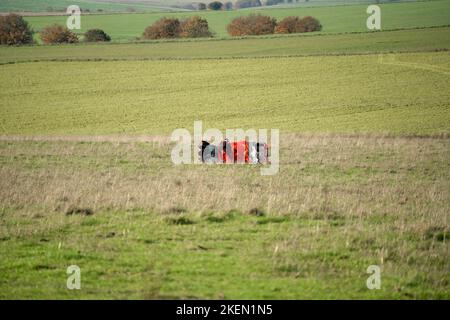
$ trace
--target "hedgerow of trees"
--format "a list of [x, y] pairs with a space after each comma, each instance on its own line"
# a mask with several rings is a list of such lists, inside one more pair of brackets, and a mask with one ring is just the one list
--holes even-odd
[[70, 43], [78, 43], [78, 36], [66, 27], [58, 24], [54, 24], [45, 28], [40, 34], [42, 41], [47, 44]]
[[228, 33], [232, 36], [260, 35], [273, 34], [276, 26], [276, 19], [268, 16], [251, 14], [253, 15], [248, 16], [244, 16], [236, 18], [227, 26]]
[[[267, 6], [275, 5], [283, 3], [294, 3], [294, 2], [298, 3], [301, 1], [299, 0], [267, 0], [265, 4]], [[304, 2], [309, 2], [309, 0], [304, 0]]]
[[192, 38], [207, 37], [211, 37], [212, 33], [210, 32], [209, 27], [207, 20], [202, 18], [198, 16], [193, 16], [181, 22], [181, 31], [180, 36], [184, 38]]
[[194, 16], [182, 21], [175, 18], [163, 18], [157, 21], [152, 25], [146, 28], [143, 35], [145, 39], [153, 39], [176, 38], [188, 38], [211, 37], [212, 35], [207, 20], [197, 16]]
[[84, 35], [84, 41], [89, 42], [107, 42], [111, 41], [111, 40], [110, 36], [100, 29], [89, 29]]
[[162, 18], [157, 21], [152, 25], [146, 28], [144, 32], [144, 38], [149, 39], [176, 38], [180, 36], [181, 28], [180, 21], [175, 18]]
[[235, 18], [227, 27], [228, 33], [232, 36], [263, 35], [277, 33], [281, 34], [290, 33], [298, 33], [318, 31], [322, 30], [322, 26], [316, 18], [309, 16], [302, 18], [293, 16], [285, 18], [277, 24], [276, 18], [260, 15], [252, 15]]
[[33, 43], [33, 32], [26, 21], [20, 16], [15, 14], [10, 14], [6, 16], [0, 16], [0, 44], [5, 45], [17, 45], [28, 44]]
[[[254, 14], [247, 16], [242, 16], [234, 19], [227, 27], [228, 33], [232, 36], [265, 35], [276, 33], [282, 34], [287, 33], [297, 33], [317, 31], [322, 29], [320, 22], [313, 17], [308, 16], [303, 18], [293, 16], [285, 18], [278, 23], [275, 18], [258, 14]], [[178, 38], [188, 38], [211, 37], [212, 33], [210, 32], [207, 20], [197, 16], [181, 21], [176, 18], [163, 18], [157, 21], [152, 25], [146, 28], [144, 32], [144, 38], [149, 39]]]
[[316, 18], [309, 16], [300, 19], [303, 30], [301, 27], [300, 32], [310, 32], [319, 31], [322, 29], [322, 25], [320, 23]]
[[260, 0], [237, 0], [235, 3], [235, 8], [238, 9], [254, 7], [258, 7], [263, 5], [262, 4]]
[[278, 23], [275, 29], [275, 33], [283, 34], [294, 33], [301, 33], [306, 32], [321, 31], [322, 27], [319, 21], [313, 17], [309, 16], [302, 18], [292, 16], [285, 18]]
[[216, 11], [221, 10], [222, 10], [223, 6], [223, 3], [219, 1], [214, 1], [208, 4], [208, 9]]

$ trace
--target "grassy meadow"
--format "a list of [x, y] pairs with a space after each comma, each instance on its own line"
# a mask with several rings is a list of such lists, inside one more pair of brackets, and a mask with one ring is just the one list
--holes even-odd
[[[114, 41], [129, 41], [141, 37], [146, 27], [163, 17], [173, 17], [184, 18], [196, 15], [206, 18], [211, 29], [217, 38], [228, 37], [226, 27], [233, 18], [244, 15], [248, 15], [253, 12], [269, 15], [279, 19], [292, 15], [305, 16], [311, 15], [319, 19], [323, 26], [322, 33], [362, 32], [366, 31], [367, 5], [356, 5], [325, 7], [303, 7], [281, 8], [270, 8], [264, 7], [253, 9], [226, 11], [188, 12], [169, 13], [164, 12], [100, 15], [86, 15], [82, 17], [80, 34], [91, 28], [101, 28], [111, 36]], [[380, 5], [382, 12], [382, 30], [450, 25], [450, 0], [437, 0], [435, 1], [391, 3]], [[27, 17], [34, 30], [38, 32], [48, 25], [55, 23], [65, 24], [67, 17], [63, 16], [43, 16], [41, 17]]]
[[[103, 27], [118, 43], [40, 46], [0, 47], [0, 299], [338, 299], [450, 299], [450, 167], [450, 31], [447, 1], [383, 4], [383, 28], [400, 30], [364, 32], [365, 6], [352, 6], [269, 9], [274, 16], [313, 14], [324, 23], [323, 33], [226, 39], [223, 28], [231, 17], [250, 11], [206, 13], [219, 39], [134, 42], [119, 43], [140, 36], [143, 28], [163, 14], [84, 16], [85, 26]], [[192, 131], [195, 120], [203, 120], [203, 128], [279, 128], [281, 133], [280, 172], [273, 176], [262, 176], [258, 165], [173, 165], [170, 158], [172, 147], [169, 134], [177, 127]], [[381, 290], [370, 290], [366, 287], [367, 267], [374, 264], [381, 267]], [[81, 267], [81, 290], [68, 290], [66, 268], [72, 264]], [[62, 17], [29, 17], [36, 29]]]
[[[291, 135], [282, 140], [280, 174], [270, 177], [262, 177], [257, 166], [212, 166], [190, 165], [175, 167], [170, 162], [171, 143], [162, 138], [152, 140], [97, 137], [97, 141], [61, 137], [53, 141], [4, 139], [0, 144], [1, 177], [0, 186], [0, 247], [1, 259], [0, 298], [134, 298], [138, 299], [181, 298], [250, 299], [351, 298], [378, 299], [449, 298], [448, 219], [449, 193], [449, 139], [334, 135]], [[70, 291], [65, 288], [66, 268], [72, 264], [80, 265], [82, 272], [82, 290]], [[382, 290], [368, 290], [365, 286], [367, 266], [374, 264], [382, 267]], [[65, 214], [72, 208], [89, 208], [95, 212], [90, 216]]]

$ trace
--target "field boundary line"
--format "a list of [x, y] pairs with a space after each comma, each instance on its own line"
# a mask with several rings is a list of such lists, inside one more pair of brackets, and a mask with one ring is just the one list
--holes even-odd
[[353, 52], [345, 53], [341, 52], [331, 53], [294, 54], [282, 55], [272, 55], [250, 56], [230, 56], [208, 57], [174, 57], [166, 58], [162, 57], [148, 58], [113, 58], [109, 59], [99, 58], [62, 58], [40, 59], [17, 61], [10, 61], [0, 62], [0, 66], [29, 63], [52, 62], [120, 62], [155, 61], [190, 61], [217, 60], [262, 59], [291, 58], [325, 57], [354, 56], [365, 56], [389, 54], [403, 54], [426, 53], [449, 52], [450, 48], [434, 48], [436, 49], [422, 50], [411, 50], [389, 51], [359, 52]]

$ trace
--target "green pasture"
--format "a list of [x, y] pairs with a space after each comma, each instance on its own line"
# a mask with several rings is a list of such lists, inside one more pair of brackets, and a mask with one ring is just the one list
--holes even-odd
[[71, 62], [45, 62], [5, 65], [1, 67], [0, 93], [1, 134], [108, 134], [115, 133], [138, 134], [167, 134], [180, 127], [192, 128], [194, 120], [203, 120], [206, 127], [224, 128], [278, 128], [284, 132], [308, 132], [430, 134], [448, 133], [450, 123], [448, 82], [450, 74], [450, 52], [394, 54], [355, 56], [336, 56], [202, 60]]

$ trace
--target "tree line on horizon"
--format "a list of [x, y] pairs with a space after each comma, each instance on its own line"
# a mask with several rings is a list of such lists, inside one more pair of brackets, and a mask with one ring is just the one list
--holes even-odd
[[[238, 0], [234, 1], [214, 1], [207, 3], [204, 2], [188, 4], [181, 7], [185, 9], [196, 10], [212, 10], [216, 11], [221, 10], [228, 10], [248, 8], [255, 7], [267, 6], [271, 6], [284, 3], [299, 3], [301, 0], [262, 0], [264, 1], [258, 0]], [[307, 2], [310, 0], [305, 0], [303, 1]]]
[[[322, 26], [316, 18], [309, 16], [301, 18], [294, 16], [287, 17], [278, 22], [275, 18], [259, 14], [250, 14], [252, 15], [238, 17], [232, 20], [227, 27], [227, 31], [230, 36], [241, 36], [296, 33], [312, 32], [321, 30]], [[198, 38], [205, 37], [213, 37], [213, 32], [211, 31], [207, 20], [198, 16], [193, 16], [182, 20], [175, 18], [163, 17], [146, 28], [142, 35], [144, 39]], [[34, 44], [33, 36], [34, 32], [26, 21], [22, 16], [14, 14], [10, 14], [6, 16], [0, 16], [0, 44], [5, 45], [15, 45]], [[40, 33], [40, 38], [44, 44], [72, 43], [80, 42], [77, 34], [70, 30], [65, 26], [57, 24], [53, 24], [44, 28]], [[83, 41], [88, 42], [106, 42], [111, 40], [110, 36], [100, 29], [90, 29], [84, 33]]]
[[[318, 31], [322, 30], [322, 26], [316, 18], [309, 16], [301, 18], [294, 16], [290, 16], [283, 19], [279, 22], [274, 18], [259, 14], [250, 14], [252, 15], [238, 17], [232, 20], [227, 27], [227, 31], [230, 36], [243, 36], [258, 35], [279, 34], [300, 33]], [[163, 18], [157, 21], [146, 29], [143, 35], [145, 39], [185, 38], [212, 37], [213, 33], [209, 29], [207, 20], [197, 16], [195, 16], [182, 21], [176, 18]]]

